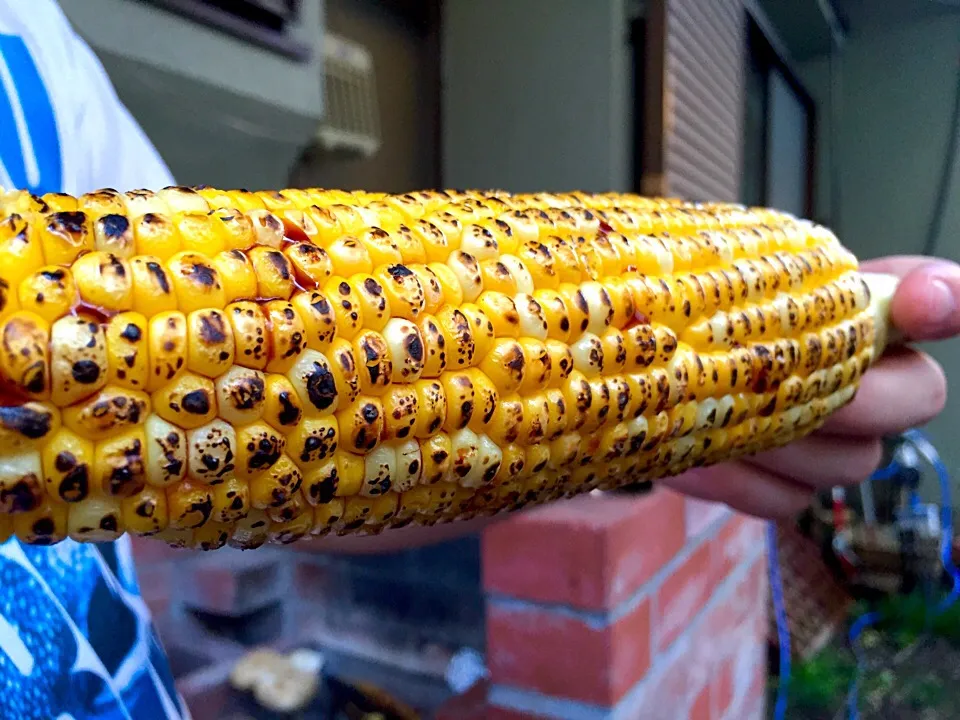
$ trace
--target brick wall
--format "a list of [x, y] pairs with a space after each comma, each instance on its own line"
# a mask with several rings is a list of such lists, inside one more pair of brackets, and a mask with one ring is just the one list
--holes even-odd
[[763, 717], [766, 674], [767, 594], [764, 526], [760, 521], [662, 489], [646, 496], [613, 495], [584, 497], [519, 516], [487, 532], [483, 547], [484, 588], [487, 595], [487, 660], [490, 670], [489, 717], [620, 718], [638, 717], [669, 720], [746, 720]]

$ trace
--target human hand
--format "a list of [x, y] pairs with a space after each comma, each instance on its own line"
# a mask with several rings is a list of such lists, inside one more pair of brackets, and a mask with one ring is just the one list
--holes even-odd
[[895, 275], [901, 279], [890, 306], [892, 322], [904, 342], [888, 350], [863, 377], [856, 398], [830, 418], [820, 430], [789, 445], [742, 460], [694, 470], [661, 481], [664, 485], [697, 498], [722, 502], [739, 511], [767, 518], [790, 518], [807, 507], [816, 492], [839, 485], [859, 484], [877, 468], [882, 456], [882, 438], [924, 424], [942, 412], [946, 398], [946, 378], [940, 365], [928, 355], [903, 343], [943, 340], [960, 334], [960, 265], [944, 260], [919, 256], [893, 256], [865, 262], [860, 266], [863, 271]]

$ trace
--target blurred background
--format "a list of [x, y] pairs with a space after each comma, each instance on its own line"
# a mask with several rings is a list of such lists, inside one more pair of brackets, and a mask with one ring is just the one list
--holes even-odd
[[[957, 259], [960, 233], [960, 161], [956, 156], [960, 45], [960, 4], [931, 0], [59, 0], [66, 15], [103, 61], [121, 97], [160, 151], [180, 183], [252, 188], [303, 186], [392, 191], [442, 187], [494, 187], [510, 190], [618, 190], [775, 206], [826, 223], [862, 258], [898, 253], [929, 253]], [[497, 585], [500, 544], [470, 537], [461, 542], [385, 558], [327, 558], [284, 552], [192, 554], [151, 547], [140, 548], [145, 593], [156, 613], [184, 693], [200, 718], [225, 716], [226, 667], [247, 648], [263, 642], [290, 647], [293, 638], [322, 645], [346, 673], [373, 679], [418, 707], [435, 709], [477, 680], [500, 691], [498, 704], [517, 712], [531, 696], [563, 697], [565, 688], [499, 677], [490, 627], [491, 601], [519, 593]], [[694, 540], [729, 521], [716, 507], [681, 506], [687, 534], [665, 556], [664, 567], [676, 568]], [[748, 717], [752, 673], [740, 665], [729, 681], [731, 700], [725, 704], [710, 680], [706, 717]], [[960, 477], [960, 444], [953, 441], [960, 405], [954, 401], [929, 430], [951, 471]], [[619, 691], [578, 699], [577, 714], [548, 704], [555, 717], [604, 717], [627, 698], [629, 682]], [[948, 341], [931, 349], [946, 367], [960, 367], [960, 344]], [[653, 642], [636, 685], [658, 668], [659, 641]], [[766, 618], [766, 591], [758, 586], [750, 600]], [[657, 601], [646, 630], [657, 637]], [[580, 641], [557, 630], [569, 651]], [[691, 709], [701, 695], [687, 682]], [[709, 604], [710, 591], [692, 603]]]

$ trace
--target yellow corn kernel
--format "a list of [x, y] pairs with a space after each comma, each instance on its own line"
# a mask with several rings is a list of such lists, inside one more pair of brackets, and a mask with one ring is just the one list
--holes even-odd
[[316, 291], [296, 293], [290, 301], [303, 323], [305, 329], [306, 347], [322, 352], [327, 350], [337, 335], [338, 329], [336, 318], [336, 314], [330, 301], [324, 293]]
[[211, 488], [213, 507], [211, 518], [214, 522], [225, 523], [237, 522], [246, 516], [250, 509], [249, 487], [246, 481], [235, 477], [228, 476], [222, 482]]
[[105, 439], [140, 424], [150, 411], [150, 398], [146, 393], [121, 387], [117, 385], [107, 385], [97, 394], [63, 409], [62, 418], [64, 426], [81, 436], [93, 440]]
[[304, 413], [303, 405], [297, 392], [291, 383], [285, 376], [276, 374], [267, 374], [265, 382], [264, 404], [262, 416], [263, 420], [281, 433], [289, 433], [300, 421]]
[[149, 536], [154, 535], [167, 527], [169, 522], [168, 514], [167, 497], [163, 489], [149, 485], [148, 484], [139, 493], [123, 499], [120, 504], [123, 524], [127, 532], [143, 536]]
[[127, 430], [111, 438], [97, 443], [94, 454], [92, 480], [95, 487], [105, 494], [118, 497], [128, 497], [142, 490], [146, 483], [146, 436], [143, 427], [135, 427]]
[[371, 451], [378, 445], [383, 434], [385, 425], [384, 408], [380, 399], [373, 396], [360, 395], [353, 402], [339, 410], [336, 415], [337, 424], [339, 429], [339, 443], [343, 449], [360, 454]]
[[75, 305], [77, 298], [77, 289], [71, 273], [66, 269], [54, 266], [44, 266], [22, 280], [17, 291], [20, 309], [31, 312], [41, 317], [48, 323], [52, 323], [69, 312]]
[[208, 522], [212, 513], [213, 503], [211, 489], [206, 485], [186, 480], [166, 488], [169, 528], [176, 530], [188, 530], [202, 527]]
[[188, 453], [188, 475], [191, 480], [209, 485], [218, 485], [234, 473], [238, 440], [234, 426], [220, 419], [216, 419], [206, 425], [190, 430], [187, 435]]
[[148, 322], [142, 314], [134, 312], [125, 312], [112, 317], [106, 325], [106, 342], [108, 361], [108, 383], [134, 390], [142, 390], [148, 386], [149, 377]]
[[226, 302], [231, 303], [238, 300], [248, 300], [256, 298], [258, 294], [257, 277], [254, 268], [249, 259], [242, 250], [234, 249], [218, 253], [211, 258], [211, 263], [222, 283]]
[[391, 317], [415, 320], [425, 309], [425, 299], [424, 290], [417, 275], [405, 265], [395, 264], [382, 266], [376, 271], [376, 277], [386, 297], [386, 304], [390, 309]]
[[257, 293], [260, 298], [288, 300], [295, 289], [295, 285], [292, 265], [285, 255], [279, 250], [270, 247], [256, 246], [248, 251], [248, 256], [254, 268], [257, 279]]
[[142, 255], [132, 258], [130, 265], [133, 290], [132, 309], [137, 312], [147, 317], [163, 312], [169, 312], [177, 309], [177, 301], [170, 276], [159, 256]]
[[25, 277], [46, 265], [60, 265], [54, 261], [46, 262], [43, 250], [42, 235], [34, 228], [30, 228], [20, 214], [12, 214], [0, 221], [0, 275], [10, 288], [14, 288], [13, 297], [17, 296], [16, 287]]
[[135, 249], [136, 255], [152, 256], [161, 262], [167, 261], [182, 249], [180, 235], [174, 223], [166, 215], [155, 212], [147, 212], [134, 221], [133, 225]]
[[[52, 384], [50, 346], [52, 334], [49, 324], [39, 315], [26, 311], [18, 311], [7, 317], [2, 323], [0, 330], [0, 371], [5, 382], [9, 383], [13, 390], [30, 398], [40, 400], [48, 399], [51, 395]], [[86, 378], [81, 364], [81, 378]]]
[[354, 401], [360, 393], [360, 387], [359, 370], [354, 352], [351, 344], [341, 338], [336, 338], [331, 345], [328, 355], [330, 359], [330, 367], [335, 379], [341, 401], [345, 403]]
[[43, 448], [42, 457], [43, 475], [48, 497], [55, 501], [74, 503], [85, 499], [90, 491], [90, 481], [94, 452], [94, 442], [81, 437], [65, 428], [61, 428], [47, 443]]
[[282, 507], [292, 499], [298, 492], [303, 479], [302, 473], [294, 462], [286, 454], [281, 454], [278, 460], [263, 472], [256, 475], [249, 482], [251, 501], [252, 507], [262, 510]]
[[153, 393], [151, 399], [154, 412], [167, 421], [185, 429], [193, 429], [210, 422], [217, 414], [216, 390], [211, 379], [184, 371], [174, 380]]
[[[38, 228], [43, 255], [46, 264], [70, 266], [84, 251], [94, 251], [94, 238], [89, 217], [84, 213], [77, 210], [67, 212], [56, 212], [49, 215], [44, 223]], [[27, 272], [33, 271], [37, 267], [30, 267]]]
[[344, 236], [335, 240], [325, 247], [331, 259], [333, 274], [342, 277], [350, 277], [357, 274], [368, 274], [372, 272], [374, 267], [372, 259], [366, 247], [355, 238], [350, 236]]
[[234, 250], [244, 250], [252, 246], [256, 240], [252, 223], [249, 217], [229, 205], [218, 207], [209, 214], [212, 219], [217, 232], [220, 236], [227, 252]]
[[148, 371], [147, 390], [153, 392], [165, 388], [185, 370], [188, 348], [188, 326], [186, 317], [182, 312], [166, 311], [151, 316], [147, 327]]
[[70, 507], [67, 523], [67, 533], [70, 538], [78, 542], [109, 542], [118, 538], [123, 532], [122, 512], [119, 498], [92, 495]]
[[266, 319], [270, 356], [266, 366], [267, 371], [273, 373], [285, 373], [293, 366], [304, 347], [306, 329], [303, 322], [293, 306], [285, 300], [272, 300], [262, 306]]
[[51, 325], [50, 338], [51, 357], [50, 364], [51, 398], [53, 403], [61, 407], [74, 403], [99, 391], [106, 383], [108, 376], [108, 362], [104, 329], [100, 324], [82, 316], [65, 316]]
[[392, 310], [387, 296], [381, 284], [373, 275], [363, 274], [359, 274], [349, 277], [349, 283], [356, 296], [359, 316], [362, 320], [363, 327], [376, 331], [381, 331], [391, 317]]
[[298, 242], [287, 247], [283, 252], [291, 265], [296, 283], [304, 289], [313, 289], [321, 287], [334, 273], [333, 261], [328, 253], [322, 248], [310, 242]]
[[179, 309], [185, 313], [206, 308], [223, 308], [226, 303], [226, 295], [223, 288], [219, 273], [207, 257], [198, 253], [187, 251], [181, 251], [170, 258], [167, 263], [171, 284], [176, 295]]
[[209, 377], [216, 377], [224, 373], [233, 365], [235, 346], [232, 327], [223, 311], [216, 309], [207, 309], [191, 312], [187, 317], [187, 370]]

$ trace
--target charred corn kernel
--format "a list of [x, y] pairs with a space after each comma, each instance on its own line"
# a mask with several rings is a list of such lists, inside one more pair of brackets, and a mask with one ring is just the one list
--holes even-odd
[[359, 360], [358, 368], [361, 391], [366, 394], [380, 395], [390, 385], [393, 372], [393, 366], [388, 345], [384, 337], [378, 332], [371, 330], [363, 330], [353, 341], [354, 357]]
[[248, 301], [242, 301], [228, 305], [224, 311], [231, 327], [235, 347], [234, 356], [236, 364], [252, 369], [265, 370], [269, 357], [269, 347], [267, 343], [269, 338], [267, 320], [257, 303]]
[[218, 412], [221, 418], [235, 426], [251, 423], [259, 419], [264, 409], [266, 384], [265, 375], [260, 371], [235, 365], [217, 378], [215, 382]]
[[188, 454], [188, 476], [192, 480], [210, 485], [220, 484], [234, 473], [237, 454], [237, 437], [234, 426], [216, 418], [211, 423], [192, 430], [187, 434]]
[[289, 454], [296, 464], [305, 472], [316, 469], [329, 463], [338, 446], [338, 427], [337, 420], [331, 417], [317, 419], [311, 418], [305, 419], [287, 439], [287, 446]]
[[326, 351], [336, 336], [338, 330], [336, 316], [331, 303], [325, 294], [319, 291], [299, 292], [292, 297], [291, 303], [304, 324], [306, 346], [314, 350]]
[[120, 504], [123, 525], [126, 531], [137, 535], [146, 536], [154, 535], [167, 527], [169, 523], [166, 492], [162, 489], [148, 485], [138, 493], [123, 499]]
[[145, 472], [146, 482], [155, 487], [163, 487], [176, 483], [185, 477], [187, 469], [187, 437], [185, 431], [154, 414], [150, 414], [144, 424], [146, 438], [145, 455]]
[[324, 355], [314, 350], [307, 349], [299, 357], [295, 363], [286, 374], [299, 397], [306, 414], [316, 416], [327, 416], [336, 412], [340, 399], [335, 376], [332, 371], [330, 363]]
[[50, 397], [52, 384], [50, 348], [51, 332], [50, 327], [46, 320], [37, 314], [26, 311], [17, 311], [3, 320], [0, 338], [0, 370], [4, 379], [15, 392], [23, 394], [32, 399], [42, 400]]
[[309, 505], [318, 506], [335, 502], [339, 481], [336, 458], [331, 456], [312, 469], [305, 471], [301, 492]]
[[355, 401], [339, 410], [336, 417], [339, 430], [340, 445], [343, 449], [360, 454], [371, 451], [378, 445], [384, 432], [385, 422], [385, 413], [381, 399], [373, 396], [359, 395]]
[[267, 210], [256, 209], [248, 212], [254, 232], [257, 244], [277, 249], [281, 248], [284, 240], [284, 227], [282, 221], [273, 213]]
[[[66, 269], [54, 266], [44, 266], [22, 280], [17, 291], [20, 309], [37, 314], [48, 323], [52, 323], [70, 311], [76, 303], [77, 289], [71, 273]], [[5, 309], [0, 305], [0, 310]]]
[[480, 369], [472, 368], [466, 372], [474, 389], [473, 409], [468, 426], [475, 432], [479, 433], [483, 432], [485, 427], [490, 423], [500, 399], [500, 395], [494, 383]]
[[399, 264], [381, 266], [376, 272], [376, 278], [384, 293], [391, 317], [415, 320], [424, 311], [425, 305], [424, 290], [417, 275], [405, 265]]
[[424, 340], [419, 328], [411, 321], [394, 317], [387, 324], [383, 330], [383, 337], [386, 343], [391, 366], [390, 382], [394, 384], [411, 383], [416, 382], [420, 377], [423, 371], [424, 361]]
[[456, 278], [465, 302], [475, 302], [483, 290], [483, 281], [478, 261], [472, 254], [457, 250], [450, 254], [446, 263]]
[[6, 456], [0, 464], [0, 512], [8, 514], [24, 513], [36, 509], [44, 500], [44, 485], [41, 454], [35, 451], [24, 451]]
[[108, 361], [105, 334], [102, 325], [82, 316], [65, 316], [51, 325], [50, 336], [51, 359], [50, 365], [51, 398], [54, 404], [62, 407], [94, 394], [105, 385], [108, 377]]
[[208, 378], [184, 371], [174, 380], [152, 394], [151, 401], [154, 412], [167, 421], [185, 429], [194, 429], [209, 422], [217, 415], [216, 390], [212, 381]]
[[211, 488], [213, 507], [211, 518], [214, 522], [223, 523], [232, 523], [244, 518], [250, 509], [249, 487], [246, 481], [235, 477], [228, 476], [220, 483]]
[[104, 494], [120, 497], [128, 497], [142, 490], [146, 483], [146, 437], [143, 426], [127, 430], [111, 439], [101, 441], [96, 444], [93, 463], [93, 482], [95, 487], [100, 489]]
[[449, 266], [440, 262], [433, 262], [428, 264], [428, 267], [434, 274], [441, 286], [444, 300], [446, 304], [456, 307], [460, 306], [464, 301], [463, 291], [460, 286], [457, 276]]
[[550, 358], [550, 377], [548, 383], [550, 387], [560, 387], [574, 368], [573, 356], [568, 345], [557, 340], [549, 339], [543, 344]]
[[90, 481], [94, 452], [94, 443], [62, 427], [43, 448], [42, 455], [43, 473], [47, 496], [54, 501], [74, 503], [87, 497], [90, 490]]
[[[38, 227], [43, 255], [47, 264], [69, 266], [84, 252], [94, 250], [94, 239], [90, 219], [86, 214], [80, 211], [69, 211], [65, 212], [55, 212], [47, 216], [44, 222]], [[31, 267], [28, 271], [36, 269]]]
[[220, 236], [227, 251], [242, 250], [252, 246], [256, 242], [252, 224], [248, 216], [238, 211], [228, 204], [217, 208], [210, 212], [210, 216], [217, 232]]
[[156, 257], [161, 263], [166, 261], [182, 250], [180, 235], [175, 224], [164, 214], [153, 211], [143, 214], [133, 221], [135, 254]]
[[266, 321], [269, 358], [266, 367], [267, 372], [282, 373], [290, 369], [305, 346], [305, 338], [306, 328], [293, 306], [289, 302], [282, 300], [273, 300], [262, 305]]
[[156, 391], [166, 387], [185, 370], [188, 348], [188, 325], [186, 316], [182, 312], [168, 311], [155, 314], [150, 318], [147, 330], [148, 379], [146, 387], [147, 391]]
[[447, 340], [437, 317], [430, 315], [422, 315], [419, 320], [420, 336], [423, 343], [423, 366], [421, 372], [421, 377], [428, 378], [438, 377], [447, 367]]
[[235, 345], [232, 327], [223, 311], [215, 309], [205, 309], [191, 312], [187, 317], [187, 369], [192, 372], [209, 377], [217, 377], [233, 366], [235, 349]]
[[146, 317], [137, 312], [125, 312], [117, 315], [110, 319], [106, 327], [106, 343], [108, 358], [108, 383], [134, 390], [141, 390], [148, 386], [149, 376], [148, 325]]
[[132, 390], [115, 385], [107, 385], [96, 395], [62, 409], [62, 419], [64, 426], [81, 436], [91, 440], [99, 440], [111, 437], [125, 430], [138, 426], [150, 411], [150, 397], [144, 392]]
[[552, 359], [545, 343], [537, 339], [529, 337], [520, 337], [519, 344], [523, 352], [524, 364], [524, 373], [519, 389], [520, 395], [527, 395], [545, 389], [549, 383], [552, 373]]
[[327, 282], [323, 290], [330, 302], [334, 314], [337, 330], [337, 336], [351, 341], [364, 325], [363, 308], [360, 296], [351, 284], [344, 277], [333, 276]]
[[278, 508], [290, 501], [292, 497], [298, 493], [303, 479], [302, 473], [293, 461], [283, 453], [278, 460], [263, 472], [257, 475], [249, 481], [251, 504], [256, 509]]
[[157, 313], [172, 311], [177, 309], [177, 301], [170, 276], [159, 256], [141, 255], [133, 258], [130, 263], [133, 290], [132, 309], [148, 318]]
[[233, 534], [228, 541], [229, 546], [236, 549], [255, 549], [265, 544], [268, 538], [269, 519], [262, 510], [251, 510], [245, 517], [234, 523]]
[[[391, 309], [388, 297], [379, 281], [373, 275], [359, 274], [350, 277], [349, 284], [353, 289], [357, 299], [359, 315], [362, 319], [363, 327], [376, 331], [381, 331], [391, 317]], [[338, 288], [341, 292], [343, 288]]]
[[516, 392], [523, 383], [527, 364], [523, 348], [517, 340], [510, 338], [499, 338], [494, 341], [493, 346], [489, 353], [480, 361], [479, 368], [494, 384], [500, 393], [506, 394]]
[[123, 532], [122, 509], [118, 498], [92, 495], [72, 506], [68, 515], [67, 526], [68, 537], [78, 542], [107, 542], [117, 539]]
[[384, 417], [384, 425], [382, 436], [384, 440], [403, 439], [411, 437], [419, 410], [418, 405], [417, 392], [414, 385], [394, 385], [382, 398]]
[[54, 545], [67, 537], [68, 509], [66, 505], [45, 500], [41, 505], [31, 511], [18, 514], [13, 516], [13, 532], [25, 543], [31, 545]]
[[350, 236], [345, 236], [337, 239], [326, 246], [326, 250], [331, 259], [333, 274], [342, 277], [350, 277], [357, 274], [368, 274], [372, 272], [374, 267], [370, 254], [366, 247], [355, 238]]
[[237, 477], [244, 479], [253, 478], [274, 465], [280, 458], [286, 447], [287, 441], [285, 436], [274, 428], [262, 422], [256, 422], [236, 429], [234, 471]]
[[258, 293], [257, 275], [249, 259], [242, 250], [234, 249], [221, 252], [211, 258], [211, 263], [222, 283], [226, 302], [232, 302], [243, 299], [252, 299], [257, 297]]
[[24, 217], [18, 214], [12, 214], [0, 220], [0, 275], [14, 291], [12, 296], [17, 297], [17, 285], [31, 273], [36, 271], [46, 264], [58, 266], [55, 261], [45, 262], [41, 241], [36, 231], [31, 232]]
[[248, 256], [253, 266], [257, 279], [257, 294], [260, 298], [288, 300], [295, 289], [295, 285], [292, 266], [289, 260], [280, 250], [268, 247], [256, 246], [249, 250]]
[[203, 527], [209, 520], [212, 513], [213, 502], [211, 489], [203, 484], [187, 480], [166, 488], [169, 528], [176, 530], [188, 530]]
[[281, 433], [289, 433], [300, 421], [304, 413], [303, 405], [297, 392], [291, 383], [285, 376], [276, 374], [267, 374], [265, 381], [264, 403], [262, 416], [263, 420]]
[[232, 532], [232, 528], [228, 525], [222, 524], [211, 520], [210, 522], [192, 531], [191, 540], [191, 545], [204, 551], [216, 550], [226, 546]]
[[333, 275], [334, 269], [333, 262], [327, 251], [311, 242], [299, 242], [287, 247], [284, 252], [292, 267], [296, 283], [306, 289], [314, 289], [320, 287]]
[[444, 301], [443, 289], [435, 272], [430, 268], [423, 264], [415, 264], [407, 266], [417, 277], [423, 290], [424, 299], [423, 308], [423, 313], [434, 313], [440, 308]]
[[177, 299], [178, 307], [182, 312], [187, 313], [207, 308], [222, 308], [226, 303], [226, 295], [218, 272], [208, 257], [196, 252], [183, 251], [174, 255], [167, 263], [171, 284]]

